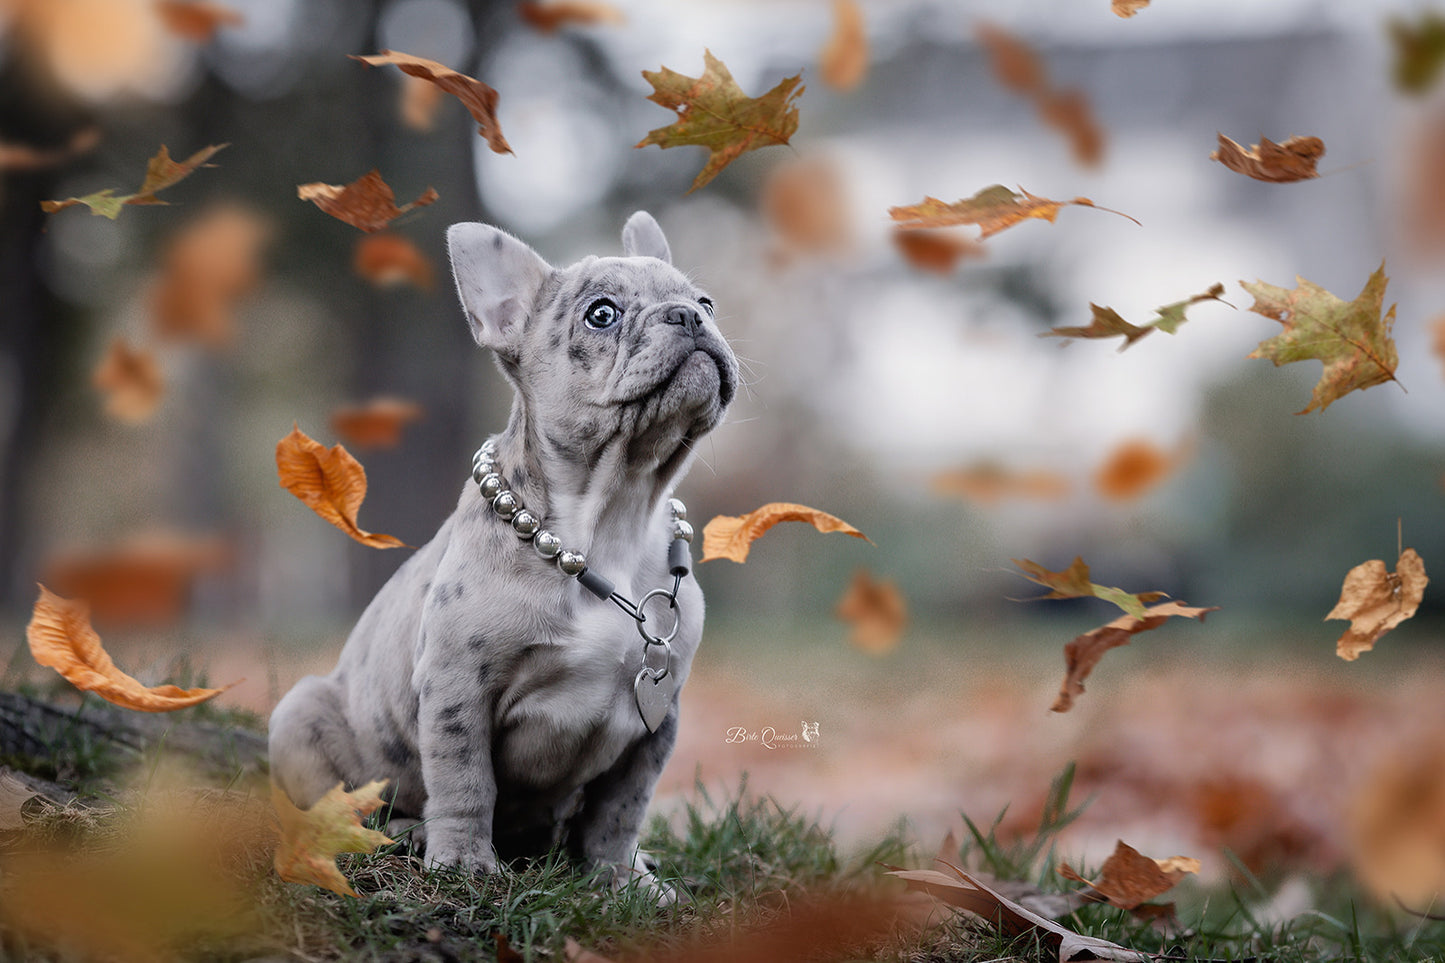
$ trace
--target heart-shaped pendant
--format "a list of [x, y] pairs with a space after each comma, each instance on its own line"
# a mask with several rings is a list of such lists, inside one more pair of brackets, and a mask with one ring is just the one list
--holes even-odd
[[643, 667], [636, 677], [634, 685], [635, 698], [640, 715], [649, 732], [656, 732], [666, 717], [676, 692], [676, 681], [672, 673], [664, 671], [660, 674], [649, 667]]

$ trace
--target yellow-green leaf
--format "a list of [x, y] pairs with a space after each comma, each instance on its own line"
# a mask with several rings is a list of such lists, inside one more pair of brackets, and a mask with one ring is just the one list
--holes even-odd
[[1192, 305], [1207, 300], [1220, 300], [1225, 287], [1217, 282], [1207, 291], [1184, 300], [1157, 308], [1155, 318], [1143, 326], [1137, 326], [1125, 320], [1114, 309], [1090, 303], [1093, 318], [1089, 326], [1069, 327], [1056, 327], [1041, 333], [1039, 337], [1059, 337], [1089, 339], [1099, 339], [1121, 336], [1125, 339], [1119, 346], [1120, 352], [1157, 329], [1173, 335], [1186, 320], [1185, 310]]
[[271, 788], [272, 803], [280, 826], [280, 836], [273, 864], [279, 876], [289, 882], [317, 885], [342, 895], [358, 896], [338, 868], [335, 861], [338, 854], [345, 852], [369, 853], [393, 841], [384, 834], [361, 826], [360, 818], [384, 804], [381, 791], [386, 785], [386, 779], [367, 784], [348, 794], [340, 782], [307, 810], [298, 809], [273, 781]]
[[202, 166], [209, 166], [206, 161], [227, 144], [207, 146], [180, 163], [172, 159], [166, 146], [162, 145], [158, 153], [148, 161], [146, 175], [139, 190], [131, 194], [117, 194], [115, 188], [108, 188], [79, 198], [73, 197], [62, 200], [41, 201], [42, 210], [50, 214], [73, 206], [84, 205], [94, 213], [115, 220], [126, 205], [163, 205], [169, 203], [156, 198], [156, 193], [177, 183]]
[[1054, 572], [1035, 562], [1025, 559], [1013, 559], [1014, 564], [1020, 568], [1025, 578], [1051, 590], [1048, 594], [1036, 597], [1040, 599], [1059, 599], [1085, 597], [1096, 597], [1114, 604], [1130, 615], [1143, 619], [1146, 604], [1168, 597], [1166, 593], [1155, 591], [1139, 593], [1129, 593], [1119, 588], [1099, 585], [1091, 582], [1089, 567], [1081, 557], [1077, 557], [1067, 569]]

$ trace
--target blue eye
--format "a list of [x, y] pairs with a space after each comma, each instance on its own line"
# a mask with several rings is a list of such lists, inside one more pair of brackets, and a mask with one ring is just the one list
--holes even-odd
[[584, 322], [589, 328], [601, 330], [610, 327], [620, 319], [621, 312], [614, 303], [607, 299], [601, 299], [594, 302], [588, 307], [584, 316]]

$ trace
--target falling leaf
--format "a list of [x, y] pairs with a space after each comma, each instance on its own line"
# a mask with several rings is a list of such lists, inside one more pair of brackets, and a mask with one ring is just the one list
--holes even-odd
[[842, 179], [835, 165], [824, 157], [804, 157], [781, 163], [769, 173], [761, 191], [760, 206], [766, 218], [790, 251], [826, 254], [835, 254], [846, 250], [852, 244], [852, 233]]
[[400, 235], [388, 232], [382, 232], [364, 236], [358, 240], [354, 251], [353, 267], [356, 273], [379, 288], [395, 287], [408, 283], [422, 290], [431, 290], [434, 282], [434, 272], [430, 261], [410, 240]]
[[227, 7], [204, 0], [156, 0], [156, 9], [163, 24], [174, 34], [197, 43], [208, 43], [220, 27], [236, 27], [245, 24], [245, 18], [239, 13]]
[[390, 50], [382, 50], [379, 54], [370, 56], [350, 55], [351, 59], [357, 60], [368, 66], [394, 65], [407, 74], [430, 82], [459, 99], [479, 126], [479, 134], [485, 138], [493, 152], [510, 154], [512, 151], [501, 131], [495, 115], [499, 96], [497, 91], [488, 85], [434, 61]]
[[1297, 414], [1323, 409], [1347, 393], [1394, 380], [1398, 356], [1391, 332], [1395, 317], [1395, 305], [1382, 317], [1383, 299], [1388, 282], [1383, 261], [1354, 301], [1346, 303], [1318, 285], [1297, 276], [1297, 287], [1293, 291], [1261, 282], [1240, 284], [1257, 300], [1250, 310], [1284, 324], [1284, 332], [1263, 342], [1248, 357], [1269, 359], [1277, 366], [1297, 361], [1318, 360], [1324, 364], [1323, 374], [1314, 388], [1310, 404]]
[[985, 256], [987, 248], [978, 242], [945, 229], [916, 229], [895, 227], [892, 232], [892, 239], [895, 246], [909, 263], [918, 268], [944, 274], [951, 273], [961, 260]]
[[1445, 249], [1445, 112], [1437, 108], [1429, 111], [1422, 111], [1414, 120], [1406, 154], [1402, 183], [1396, 201], [1396, 216], [1405, 238], [1423, 259], [1438, 257]]
[[834, 0], [834, 29], [820, 55], [820, 74], [826, 83], [837, 90], [848, 91], [857, 87], [866, 76], [869, 60], [867, 36], [861, 8], [856, 0]]
[[1059, 963], [1071, 963], [1076, 960], [1103, 960], [1121, 963], [1151, 963], [1153, 957], [1098, 938], [1082, 935], [1040, 915], [1005, 897], [974, 876], [950, 864], [946, 864], [954, 876], [931, 870], [895, 870], [887, 874], [906, 881], [911, 889], [921, 890], [950, 905], [978, 916], [995, 927], [1002, 936], [1010, 939], [1027, 934], [1056, 950]]
[[1154, 487], [1176, 470], [1188, 455], [1190, 447], [1186, 442], [1173, 452], [1165, 452], [1146, 439], [1134, 439], [1123, 443], [1113, 450], [1096, 471], [1093, 479], [1096, 490], [1105, 497], [1120, 501], [1134, 500]]
[[636, 147], [654, 144], [663, 149], [691, 144], [708, 148], [708, 161], [689, 188], [688, 194], [706, 185], [724, 168], [743, 153], [776, 144], [787, 144], [798, 127], [798, 110], [792, 101], [802, 93], [801, 74], [787, 78], [759, 98], [747, 98], [724, 64], [705, 49], [705, 71], [699, 78], [691, 78], [665, 67], [658, 71], [641, 71], [654, 90], [648, 99], [679, 114], [674, 124], [652, 130]]
[[392, 536], [368, 532], [357, 526], [356, 519], [367, 488], [365, 470], [341, 444], [327, 448], [307, 436], [296, 426], [293, 431], [277, 443], [276, 458], [280, 484], [313, 510], [320, 517], [363, 544], [375, 548], [405, 547], [404, 543]]
[[551, 33], [568, 24], [587, 26], [602, 24], [622, 24], [626, 19], [622, 12], [610, 4], [593, 0], [547, 0], [543, 2], [524, 0], [516, 6], [518, 14], [523, 21], [543, 33]]
[[91, 150], [99, 143], [101, 135], [99, 127], [89, 126], [76, 131], [62, 148], [42, 148], [19, 144], [0, 142], [0, 171], [27, 171], [55, 167]]
[[200, 215], [166, 242], [161, 258], [162, 272], [150, 297], [152, 331], [159, 339], [193, 343], [218, 350], [232, 346], [236, 337], [235, 307], [257, 285], [262, 272], [261, 253], [272, 232], [270, 225], [256, 213], [232, 204], [221, 204]]
[[378, 397], [363, 405], [338, 408], [331, 414], [330, 425], [333, 431], [355, 447], [364, 449], [393, 448], [400, 444], [402, 428], [423, 416], [423, 408], [416, 403], [396, 398]]
[[133, 194], [118, 195], [112, 187], [80, 198], [69, 198], [61, 201], [49, 200], [40, 202], [42, 209], [49, 214], [77, 205], [85, 205], [95, 214], [115, 220], [125, 205], [164, 205], [168, 203], [157, 198], [156, 193], [177, 183], [202, 166], [215, 166], [204, 163], [227, 144], [205, 147], [182, 162], [173, 161], [164, 145], [148, 163], [146, 176], [139, 190]]
[[774, 526], [782, 522], [797, 521], [810, 523], [819, 531], [825, 533], [839, 532], [867, 540], [866, 536], [851, 525], [832, 515], [800, 504], [775, 502], [763, 505], [743, 517], [715, 516], [704, 528], [704, 561], [724, 558], [740, 563], [746, 560], [751, 544]]
[[1389, 35], [1394, 48], [1393, 76], [1399, 90], [1412, 94], [1423, 94], [1433, 85], [1445, 63], [1445, 18], [1439, 11], [1422, 10], [1418, 21], [1411, 23], [1397, 17], [1389, 22]]
[[991, 462], [983, 462], [971, 466], [938, 473], [930, 480], [930, 488], [937, 494], [956, 495], [985, 504], [993, 504], [1008, 496], [1048, 500], [1066, 497], [1072, 489], [1069, 480], [1058, 473], [1040, 470], [1014, 471]]
[[115, 666], [89, 621], [89, 607], [84, 601], [61, 598], [42, 586], [26, 631], [29, 648], [37, 663], [54, 669], [78, 689], [94, 693], [123, 708], [146, 712], [166, 712], [188, 707], [208, 700], [231, 687], [185, 689], [167, 684], [148, 688]]
[[1055, 89], [1051, 84], [1042, 58], [1023, 40], [992, 24], [980, 23], [975, 30], [980, 42], [988, 53], [993, 73], [1003, 86], [1029, 97], [1042, 121], [1062, 133], [1068, 141], [1076, 161], [1087, 168], [1097, 166], [1104, 156], [1105, 136], [1095, 119], [1087, 96], [1078, 89]]
[[1077, 556], [1067, 569], [1054, 572], [1035, 562], [1025, 559], [1013, 559], [1014, 564], [1020, 568], [1024, 577], [1037, 584], [1050, 589], [1049, 593], [1036, 599], [1060, 599], [1086, 597], [1096, 597], [1116, 605], [1132, 617], [1143, 617], [1147, 604], [1166, 597], [1166, 593], [1155, 591], [1139, 593], [1128, 593], [1120, 589], [1091, 583], [1089, 566]]
[[1093, 320], [1087, 327], [1056, 327], [1041, 333], [1040, 337], [1058, 337], [1088, 339], [1100, 339], [1121, 336], [1125, 339], [1118, 348], [1122, 351], [1157, 329], [1173, 335], [1186, 320], [1185, 310], [1194, 304], [1211, 300], [1222, 300], [1224, 285], [1216, 282], [1207, 292], [1156, 309], [1156, 318], [1142, 326], [1133, 325], [1121, 317], [1114, 309], [1090, 303]]
[[1398, 900], [1407, 906], [1440, 908], [1440, 894], [1445, 891], [1445, 745], [1435, 736], [1416, 744], [1395, 749], [1362, 780], [1348, 813], [1350, 861], [1357, 877], [1383, 905]]
[[401, 121], [407, 128], [424, 133], [429, 132], [434, 128], [436, 115], [445, 94], [439, 87], [423, 79], [403, 74], [399, 98]]
[[900, 641], [908, 620], [906, 603], [895, 582], [891, 580], [876, 580], [865, 570], [859, 569], [835, 609], [838, 618], [851, 624], [850, 642], [862, 651], [874, 655], [883, 655], [895, 649]]
[[163, 530], [137, 532], [118, 542], [57, 553], [44, 561], [43, 580], [59, 594], [86, 599], [93, 619], [107, 628], [156, 627], [175, 625], [184, 615], [193, 584], [199, 576], [226, 568], [232, 554], [226, 543], [217, 536], [185, 535]]
[[299, 199], [314, 202], [321, 210], [369, 234], [383, 229], [394, 219], [414, 209], [429, 205], [438, 199], [439, 194], [430, 187], [414, 201], [399, 208], [395, 205], [395, 196], [376, 168], [349, 184], [340, 186], [316, 182], [300, 185], [297, 190]]
[[1095, 117], [1089, 101], [1083, 92], [1075, 89], [1052, 91], [1038, 100], [1036, 106], [1042, 120], [1065, 136], [1076, 162], [1085, 167], [1096, 167], [1102, 162], [1105, 148], [1105, 136]]
[[1181, 602], [1172, 601], [1147, 608], [1142, 618], [1125, 615], [1101, 627], [1079, 635], [1065, 646], [1066, 675], [1056, 699], [1049, 709], [1054, 712], [1067, 712], [1072, 706], [1075, 698], [1084, 692], [1083, 682], [1108, 650], [1128, 644], [1135, 635], [1162, 626], [1170, 617], [1184, 617], [1202, 621], [1207, 612], [1216, 611], [1218, 607], [1190, 607]]
[[273, 781], [271, 788], [271, 799], [280, 827], [280, 838], [274, 859], [276, 873], [287, 882], [316, 885], [341, 895], [357, 897], [357, 893], [340, 873], [335, 860], [338, 854], [346, 852], [370, 853], [380, 846], [395, 842], [382, 833], [362, 827], [360, 819], [386, 803], [381, 794], [388, 780], [377, 780], [369, 783], [348, 794], [340, 782], [308, 809], [300, 811]]
[[1173, 888], [1186, 874], [1198, 874], [1201, 865], [1197, 859], [1180, 856], [1157, 860], [1145, 856], [1118, 839], [1114, 853], [1101, 866], [1099, 879], [1095, 881], [1086, 880], [1066, 863], [1058, 866], [1059, 876], [1090, 886], [1099, 898], [1118, 908], [1131, 910]]
[[1062, 207], [1074, 205], [1099, 209], [1134, 220], [1125, 214], [1095, 205], [1091, 200], [1079, 196], [1069, 201], [1056, 201], [1034, 195], [1020, 188], [1021, 193], [1016, 193], [1002, 185], [993, 185], [981, 190], [973, 196], [950, 204], [929, 196], [919, 204], [890, 208], [890, 217], [909, 228], [929, 228], [976, 223], [981, 229], [980, 238], [986, 238], [1030, 218], [1036, 218], [1053, 222]]
[[1032, 95], [1048, 89], [1046, 70], [1041, 59], [1031, 46], [1012, 34], [990, 23], [982, 22], [976, 26], [976, 36], [989, 56], [991, 67], [995, 76], [1002, 85], [1017, 92]]
[[1279, 144], [1262, 137], [1259, 144], [1247, 149], [1219, 132], [1218, 147], [1210, 156], [1231, 170], [1261, 181], [1276, 183], [1286, 183], [1319, 177], [1316, 164], [1326, 151], [1322, 139], [1310, 136], [1293, 136]]
[[1445, 362], [1445, 314], [1434, 320], [1430, 325], [1433, 335], [1433, 351], [1442, 362]]
[[1324, 619], [1329, 620], [1351, 620], [1351, 625], [1337, 642], [1337, 655], [1347, 661], [1355, 661], [1362, 652], [1370, 651], [1381, 636], [1416, 614], [1428, 582], [1422, 558], [1411, 548], [1407, 548], [1400, 555], [1394, 573], [1388, 572], [1383, 560], [1370, 560], [1351, 569], [1345, 577], [1339, 601]]
[[1150, 0], [1112, 0], [1112, 10], [1114, 14], [1122, 18], [1131, 18], [1150, 4]]
[[92, 383], [104, 396], [104, 411], [110, 417], [129, 424], [138, 424], [149, 419], [157, 409], [164, 393], [164, 381], [159, 364], [151, 352], [130, 347], [122, 337], [114, 339], [102, 360], [92, 374]]

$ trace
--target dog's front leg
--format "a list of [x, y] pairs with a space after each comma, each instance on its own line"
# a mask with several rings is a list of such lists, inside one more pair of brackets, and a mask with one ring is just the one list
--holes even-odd
[[486, 692], [468, 686], [452, 672], [445, 677], [431, 679], [419, 687], [419, 749], [427, 798], [424, 808], [427, 865], [444, 867], [455, 866], [477, 873], [494, 873], [498, 864], [493, 842], [493, 822], [497, 790], [491, 755], [491, 701]]

